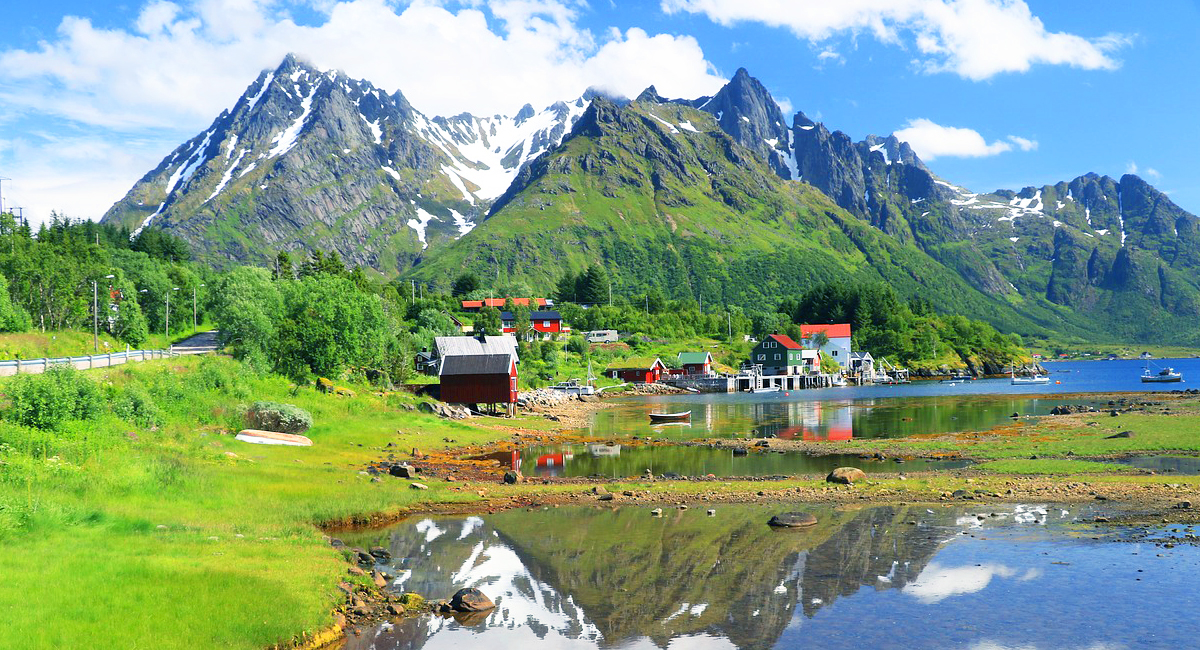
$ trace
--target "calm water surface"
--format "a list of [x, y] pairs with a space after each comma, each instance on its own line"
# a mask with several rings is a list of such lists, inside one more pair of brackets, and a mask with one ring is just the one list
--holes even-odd
[[684, 649], [833, 647], [998, 650], [1157, 648], [1195, 647], [1200, 634], [1200, 590], [1195, 588], [1200, 549], [1185, 544], [1168, 549], [1148, 543], [1127, 543], [1131, 530], [1088, 525], [1092, 506], [1041, 505], [932, 508], [897, 506], [844, 510], [814, 508], [819, 525], [803, 530], [771, 530], [764, 521], [788, 507], [718, 506], [712, 518], [701, 509], [668, 510], [663, 518], [651, 518], [646, 508], [569, 508], [511, 511], [488, 516], [412, 518], [390, 529], [346, 536], [349, 544], [387, 546], [395, 559], [384, 568], [397, 576], [391, 588], [444, 598], [465, 586], [478, 587], [498, 604], [495, 610], [472, 617], [411, 619], [370, 629], [346, 642], [347, 650], [482, 648], [525, 650], [552, 648]]
[[641, 475], [648, 469], [656, 475], [672, 473], [684, 476], [704, 476], [708, 474], [724, 477], [790, 476], [804, 474], [826, 474], [838, 467], [855, 466], [869, 473], [956, 469], [968, 466], [971, 462], [963, 460], [934, 460], [910, 459], [899, 463], [895, 459], [873, 460], [847, 454], [813, 456], [802, 453], [778, 453], [751, 447], [744, 456], [735, 455], [732, 450], [692, 446], [633, 446], [617, 444], [569, 444], [531, 447], [503, 458], [498, 454], [493, 456], [507, 467], [518, 469], [525, 475], [579, 477], [596, 475], [615, 478]]

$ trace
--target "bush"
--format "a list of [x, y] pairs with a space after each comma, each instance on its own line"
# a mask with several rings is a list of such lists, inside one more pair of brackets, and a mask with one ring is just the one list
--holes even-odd
[[307, 411], [292, 405], [261, 401], [253, 403], [246, 411], [246, 423], [253, 428], [286, 433], [297, 434], [307, 431], [312, 425], [312, 417]]
[[130, 385], [113, 401], [113, 411], [120, 418], [144, 427], [150, 427], [162, 424], [163, 420], [161, 411], [151, 397], [142, 387], [135, 385]]
[[13, 379], [9, 386], [8, 392], [11, 399], [11, 405], [5, 416], [12, 421], [40, 429], [53, 429], [66, 420], [92, 420], [103, 411], [103, 400], [97, 384], [70, 366], [56, 364], [40, 375], [22, 375]]

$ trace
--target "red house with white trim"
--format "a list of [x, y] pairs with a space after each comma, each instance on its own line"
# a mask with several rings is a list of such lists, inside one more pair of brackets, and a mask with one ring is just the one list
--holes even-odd
[[661, 380], [663, 376], [669, 374], [669, 370], [659, 357], [652, 358], [632, 358], [619, 362], [618, 365], [609, 366], [605, 371], [611, 378], [633, 383], [653, 383]]
[[[533, 331], [537, 333], [537, 338], [549, 339], [560, 333], [570, 332], [570, 328], [563, 325], [561, 315], [556, 311], [531, 311], [530, 316], [530, 323]], [[515, 315], [511, 312], [506, 311], [501, 313], [502, 329], [503, 334], [514, 334], [516, 330]]]

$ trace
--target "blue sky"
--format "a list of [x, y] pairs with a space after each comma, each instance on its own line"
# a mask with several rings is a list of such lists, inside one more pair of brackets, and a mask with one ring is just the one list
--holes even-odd
[[96, 218], [177, 145], [205, 128], [222, 109], [232, 105], [259, 70], [274, 66], [289, 51], [391, 90], [401, 90], [425, 114], [514, 113], [526, 101], [538, 106], [577, 96], [591, 84], [632, 96], [651, 83], [665, 96], [695, 97], [712, 92], [742, 66], [767, 86], [789, 115], [798, 110], [854, 137], [896, 132], [910, 140], [937, 175], [978, 192], [1052, 183], [1091, 171], [1116, 176], [1135, 170], [1187, 210], [1200, 213], [1200, 124], [1195, 107], [1200, 96], [1200, 7], [1195, 0], [1162, 0], [1138, 5], [1106, 0], [646, 0], [636, 2], [557, 0], [492, 0], [395, 2], [391, 0], [166, 0], [107, 2], [8, 0], [6, 41], [0, 45], [0, 176], [4, 207], [22, 206], [35, 223], [56, 210], [69, 216]]

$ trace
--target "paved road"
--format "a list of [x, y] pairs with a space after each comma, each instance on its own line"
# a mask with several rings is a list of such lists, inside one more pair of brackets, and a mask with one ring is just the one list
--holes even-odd
[[218, 331], [215, 330], [207, 332], [203, 332], [182, 341], [173, 346], [173, 350], [177, 353], [182, 355], [199, 354], [215, 352], [218, 348], [217, 337]]

